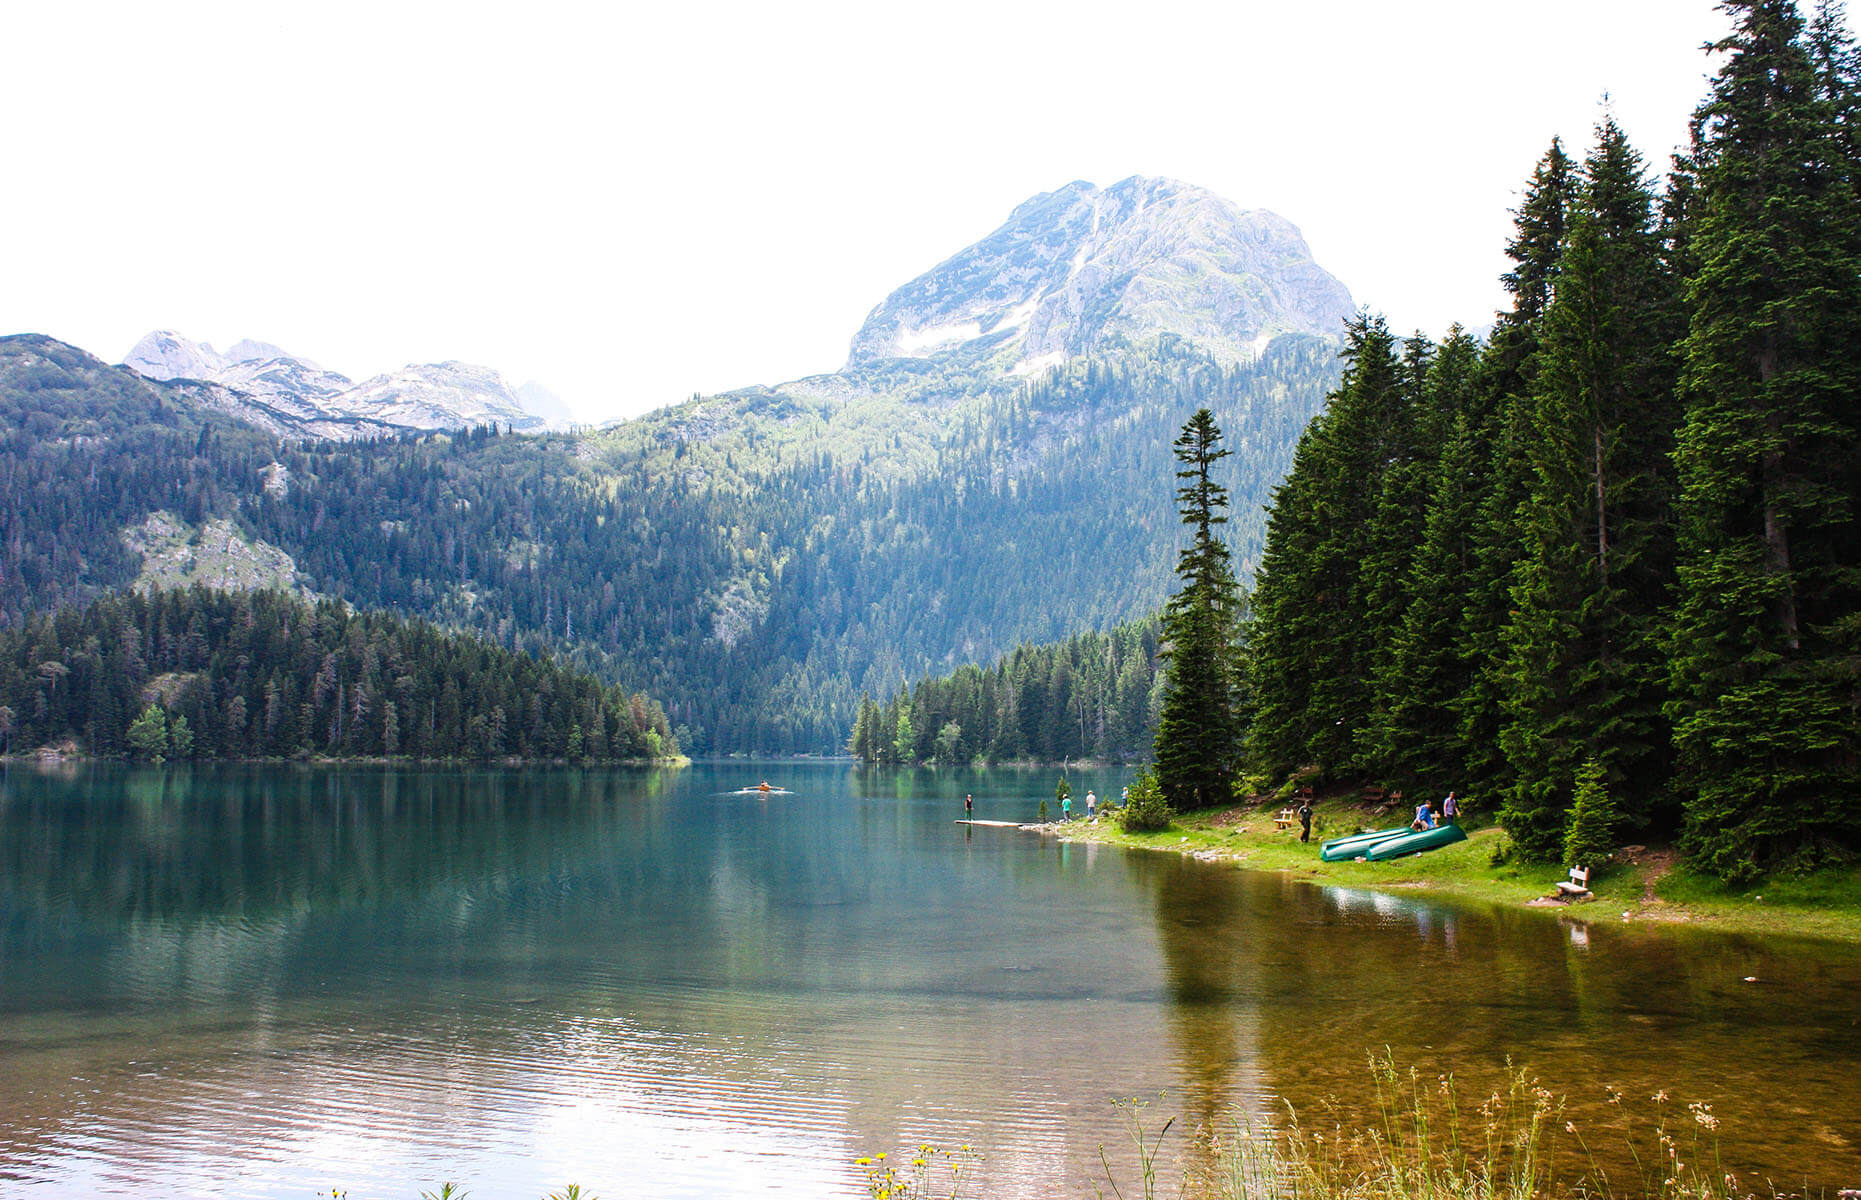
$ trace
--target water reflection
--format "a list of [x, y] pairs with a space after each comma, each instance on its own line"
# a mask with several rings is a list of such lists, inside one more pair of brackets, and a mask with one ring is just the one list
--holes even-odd
[[1556, 1091], [1570, 1096], [1571, 1113], [1605, 1162], [1625, 1168], [1626, 1113], [1608, 1101], [1605, 1083], [1624, 1090], [1646, 1121], [1656, 1092], [1711, 1102], [1721, 1119], [1724, 1162], [1748, 1178], [1836, 1183], [1861, 1177], [1861, 1093], [1851, 1083], [1861, 1055], [1855, 1000], [1861, 996], [1861, 964], [1851, 948], [1595, 925], [1523, 911], [1456, 907], [1407, 896], [1297, 884], [1288, 877], [1228, 873], [1200, 875], [1159, 867], [1158, 917], [1173, 1002], [1170, 1024], [1183, 1070], [1184, 1112], [1198, 1121], [1256, 1095], [1361, 1121], [1375, 1116], [1366, 1059], [1383, 1049], [1424, 1077], [1454, 1073], [1477, 1098], [1501, 1082], [1507, 1060], [1528, 1065]]
[[[785, 1188], [809, 1196], [861, 1195], [854, 1156], [925, 1140], [982, 1147], [989, 1196], [1090, 1195], [1099, 1143], [1120, 1154], [1112, 1097], [1166, 1095], [1158, 1110], [1186, 1130], [1238, 1111], [1264, 1117], [1334, 1098], [1346, 1113], [1371, 1107], [1365, 1054], [1386, 1045], [1399, 1061], [1483, 1083], [1513, 1057], [1572, 1095], [1583, 1122], [1611, 1122], [1600, 1084], [1713, 1101], [1727, 1125], [1727, 1158], [1753, 1174], [1833, 1183], [1861, 1178], [1857, 957], [1849, 949], [1658, 932], [1346, 889], [955, 824], [968, 791], [982, 819], [1031, 818], [1054, 772], [878, 772], [827, 764], [782, 767], [792, 798], [736, 797], [740, 767], [650, 773], [252, 769], [10, 773], [0, 788], [0, 1177], [61, 1184], [74, 1193], [143, 1191], [153, 1180], [238, 1197], [298, 1196], [331, 1183], [395, 1194], [464, 1176], [481, 1192], [535, 1193], [568, 1180], [677, 1198]], [[1118, 778], [1072, 778], [1113, 795]]]

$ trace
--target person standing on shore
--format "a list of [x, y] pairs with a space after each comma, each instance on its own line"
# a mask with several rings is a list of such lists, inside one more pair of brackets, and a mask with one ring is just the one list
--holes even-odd
[[1460, 811], [1455, 792], [1451, 789], [1442, 803], [1441, 809], [1443, 818], [1449, 822], [1457, 822]]
[[1096, 820], [1096, 810], [1097, 804], [1095, 792], [1089, 790], [1085, 802], [1086, 814], [1089, 822]]
[[1309, 799], [1302, 799], [1298, 814], [1301, 825], [1301, 843], [1309, 843], [1313, 813]]
[[1065, 822], [1070, 822], [1072, 811], [1072, 803], [1070, 793], [1062, 798], [1061, 806], [1062, 814], [1062, 820]]

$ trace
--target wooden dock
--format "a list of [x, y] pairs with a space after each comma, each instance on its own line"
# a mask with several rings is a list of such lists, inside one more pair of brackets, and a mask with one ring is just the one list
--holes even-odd
[[995, 820], [980, 820], [958, 819], [953, 823], [961, 825], [1002, 828], [1022, 828], [1022, 823], [1018, 822]]

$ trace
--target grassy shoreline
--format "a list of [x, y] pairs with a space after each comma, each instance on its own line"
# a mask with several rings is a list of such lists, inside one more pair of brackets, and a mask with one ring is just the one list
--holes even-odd
[[1748, 890], [1732, 890], [1693, 872], [1669, 847], [1630, 847], [1590, 880], [1595, 900], [1567, 905], [1546, 902], [1565, 873], [1556, 866], [1492, 862], [1504, 832], [1479, 816], [1467, 821], [1469, 840], [1418, 856], [1380, 863], [1319, 861], [1320, 842], [1366, 829], [1400, 826], [1407, 813], [1373, 811], [1351, 801], [1325, 800], [1316, 803], [1311, 843], [1300, 844], [1297, 827], [1276, 829], [1273, 818], [1280, 802], [1179, 814], [1168, 829], [1152, 833], [1127, 834], [1109, 817], [1090, 825], [1082, 820], [1042, 827], [1061, 839], [1178, 853], [1245, 869], [1284, 872], [1306, 882], [1412, 893], [1417, 892], [1518, 907], [1532, 907], [1591, 923], [1679, 925], [1758, 935], [1783, 935], [1861, 943], [1861, 869], [1831, 869], [1802, 877], [1776, 877]]

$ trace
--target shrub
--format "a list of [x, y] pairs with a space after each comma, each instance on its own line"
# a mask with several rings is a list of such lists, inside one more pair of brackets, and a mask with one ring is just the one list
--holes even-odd
[[1153, 769], [1146, 769], [1131, 785], [1128, 802], [1118, 811], [1121, 828], [1127, 832], [1148, 832], [1169, 828], [1172, 812], [1162, 793]]

